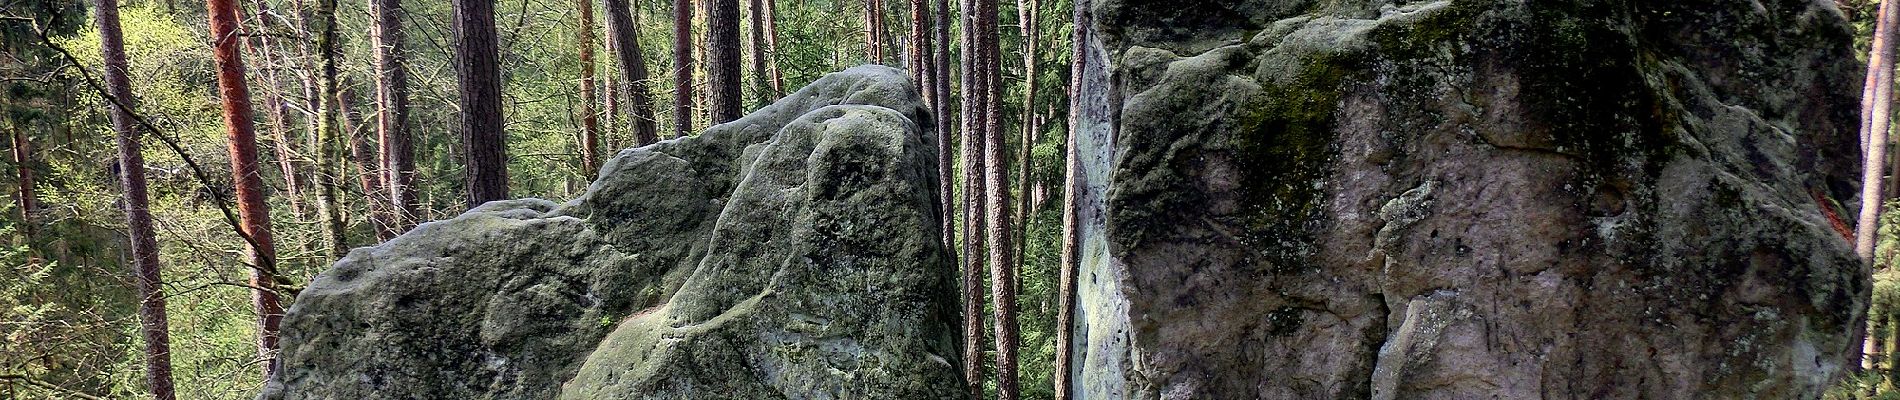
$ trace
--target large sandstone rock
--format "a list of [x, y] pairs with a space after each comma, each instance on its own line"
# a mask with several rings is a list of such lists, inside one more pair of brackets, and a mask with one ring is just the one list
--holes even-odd
[[1553, 0], [1329, 1], [1095, 0], [1082, 90], [1083, 250], [1078, 394], [1087, 399], [1814, 398], [1842, 370], [1853, 322], [1861, 318], [1869, 283], [1842, 237], [1830, 229], [1822, 208], [1855, 201], [1857, 67], [1849, 28], [1832, 0]]
[[860, 67], [830, 75], [760, 111], [697, 136], [624, 151], [610, 161], [584, 195], [563, 205], [535, 199], [489, 203], [447, 221], [431, 222], [380, 246], [356, 250], [304, 289], [284, 321], [281, 370], [266, 386], [265, 399], [474, 399], [957, 398], [963, 385], [958, 368], [954, 271], [939, 237], [933, 125], [903, 72], [885, 67]]

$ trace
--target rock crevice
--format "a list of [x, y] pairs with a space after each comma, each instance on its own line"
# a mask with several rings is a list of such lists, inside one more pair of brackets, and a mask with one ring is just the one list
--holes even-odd
[[1080, 398], [1815, 398], [1840, 371], [1853, 322], [1862, 317], [1869, 283], [1810, 195], [1850, 202], [1855, 194], [1855, 82], [1850, 31], [1831, 1], [1537, 1], [1482, 0], [1210, 3], [1143, 0], [1095, 1], [1083, 88], [1080, 144], [1084, 190], [1081, 307]]

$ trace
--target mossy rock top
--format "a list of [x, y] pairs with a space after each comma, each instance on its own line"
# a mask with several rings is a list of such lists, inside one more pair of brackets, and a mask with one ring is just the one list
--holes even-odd
[[1857, 203], [1856, 99], [1863, 70], [1854, 60], [1849, 27], [1828, 1], [1638, 0], [1241, 1], [1097, 0], [1082, 88], [1089, 113], [1081, 116], [1082, 253], [1077, 394], [1084, 398], [1712, 398], [1763, 399], [1816, 398], [1841, 371], [1871, 285], [1845, 241], [1828, 227], [1822, 207]]
[[585, 194], [564, 204], [534, 199], [492, 202], [445, 221], [430, 222], [377, 247], [358, 249], [314, 280], [290, 309], [284, 321], [281, 369], [267, 384], [264, 399], [374, 399], [453, 398], [479, 399], [958, 398], [965, 387], [956, 367], [954, 271], [939, 235], [934, 125], [902, 71], [866, 65], [829, 75], [766, 108], [694, 136], [623, 151], [607, 163]]

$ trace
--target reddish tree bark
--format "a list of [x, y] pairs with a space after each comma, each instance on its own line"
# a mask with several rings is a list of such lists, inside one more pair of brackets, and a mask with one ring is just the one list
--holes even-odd
[[598, 115], [594, 104], [596, 100], [595, 85], [594, 35], [593, 28], [594, 18], [592, 0], [580, 0], [578, 5], [580, 18], [578, 37], [579, 56], [581, 65], [580, 94], [582, 98], [580, 102], [582, 122], [581, 142], [583, 174], [591, 174], [598, 171], [599, 144], [598, 131]]
[[278, 331], [283, 312], [276, 289], [275, 253], [272, 245], [269, 211], [259, 166], [249, 90], [245, 85], [245, 71], [239, 48], [239, 18], [235, 0], [207, 0], [207, 12], [217, 74], [223, 119], [229, 143], [230, 160], [242, 231], [247, 240], [247, 251], [251, 267], [250, 283], [253, 288], [253, 304], [258, 316], [258, 345], [266, 376], [276, 368], [275, 351], [278, 339]]
[[934, 70], [931, 66], [931, 55], [929, 37], [929, 4], [927, 0], [908, 0], [910, 21], [908, 36], [911, 51], [905, 53], [906, 60], [913, 83], [916, 84], [927, 108], [932, 108], [935, 101], [933, 77]]
[[31, 165], [31, 142], [24, 129], [9, 123], [12, 144], [11, 153], [17, 172], [17, 198], [21, 224], [20, 232], [30, 241], [36, 236], [36, 225], [33, 221], [39, 207], [35, 186], [35, 179]]
[[95, 20], [99, 31], [104, 68], [104, 80], [111, 97], [110, 118], [115, 131], [119, 152], [120, 178], [130, 251], [139, 302], [140, 329], [145, 343], [146, 384], [154, 400], [172, 400], [175, 396], [169, 345], [168, 320], [155, 234], [148, 205], [148, 190], [140, 140], [142, 133], [134, 120], [130, 108], [135, 100], [130, 88], [117, 0], [97, 0]]

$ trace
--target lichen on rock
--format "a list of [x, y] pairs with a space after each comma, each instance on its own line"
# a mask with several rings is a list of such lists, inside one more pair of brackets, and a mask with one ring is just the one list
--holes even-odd
[[284, 323], [280, 371], [268, 381], [263, 399], [463, 398], [467, 399], [956, 398], [964, 395], [957, 353], [954, 270], [939, 236], [934, 125], [902, 71], [868, 65], [829, 75], [766, 108], [698, 135], [623, 151], [606, 164], [585, 194], [562, 205], [535, 199], [491, 202], [449, 220], [427, 223], [382, 245], [357, 250], [318, 277], [289, 310]]
[[1810, 193], [1846, 202], [1856, 194], [1855, 86], [1860, 80], [1846, 23], [1831, 1], [1256, 1], [1232, 3], [1108, 0], [1094, 3], [1083, 101], [1106, 103], [1080, 116], [1083, 183], [1083, 245], [1077, 394], [1085, 398], [1813, 398], [1841, 371], [1869, 286], [1843, 240], [1828, 229]]

